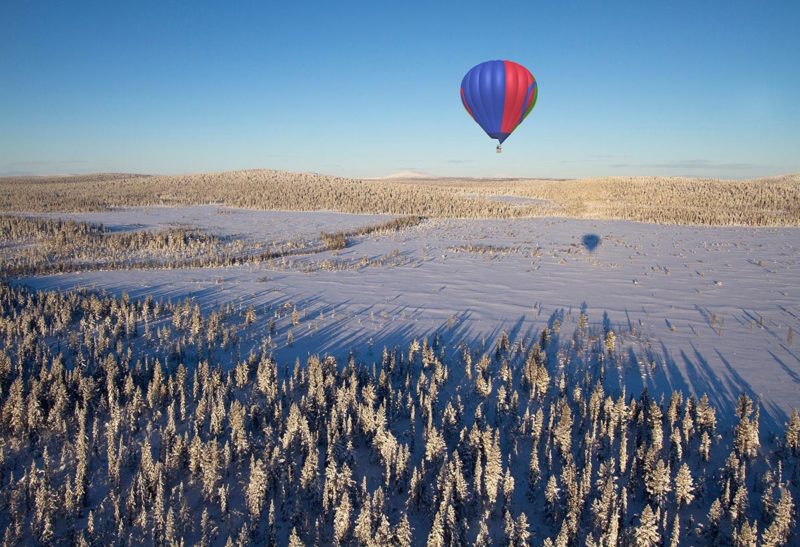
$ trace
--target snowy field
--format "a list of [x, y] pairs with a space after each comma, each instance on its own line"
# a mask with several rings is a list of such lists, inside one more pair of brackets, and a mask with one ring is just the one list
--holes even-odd
[[[16, 282], [40, 289], [86, 288], [173, 300], [191, 297], [206, 311], [224, 303], [255, 307], [259, 318], [278, 317], [272, 341], [280, 359], [304, 358], [312, 351], [345, 357], [351, 347], [365, 360], [379, 360], [383, 347], [437, 333], [453, 352], [461, 341], [490, 348], [503, 329], [517, 345], [528, 343], [546, 327], [561, 332], [562, 343], [569, 342], [583, 308], [588, 316], [590, 332], [600, 335], [610, 329], [617, 335], [617, 356], [626, 365], [615, 382], [636, 394], [643, 385], [657, 395], [677, 388], [697, 394], [705, 393], [722, 409], [742, 392], [761, 399], [763, 428], [781, 428], [793, 407], [800, 407], [800, 248], [800, 229], [665, 226], [622, 221], [593, 221], [544, 218], [506, 221], [436, 220], [393, 234], [353, 238], [346, 249], [296, 257], [292, 261], [268, 265], [174, 270], [99, 271], [20, 279]], [[122, 229], [190, 225], [224, 235], [275, 240], [314, 238], [323, 230], [338, 230], [382, 222], [389, 216], [253, 211], [209, 206], [181, 208], [158, 207], [59, 216], [97, 222]], [[262, 345], [267, 336], [265, 321], [256, 321], [242, 337], [252, 348]], [[276, 310], [297, 308], [303, 320], [297, 325]]]
[[121, 208], [103, 212], [79, 213], [44, 213], [37, 216], [103, 224], [113, 230], [163, 229], [173, 227], [199, 227], [221, 236], [237, 236], [257, 240], [275, 241], [313, 238], [323, 231], [333, 231], [377, 223], [393, 218], [387, 215], [364, 215], [329, 212], [310, 212], [258, 211], [214, 205], [198, 205], [185, 207], [161, 207]]

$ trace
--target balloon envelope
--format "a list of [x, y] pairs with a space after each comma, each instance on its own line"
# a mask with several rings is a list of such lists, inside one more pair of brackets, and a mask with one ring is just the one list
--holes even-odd
[[495, 60], [478, 64], [467, 72], [462, 81], [461, 88], [461, 96], [463, 104], [469, 114], [492, 139], [497, 139], [501, 144], [526, 117], [534, 107], [538, 96], [538, 86], [534, 77], [524, 66], [511, 61]]

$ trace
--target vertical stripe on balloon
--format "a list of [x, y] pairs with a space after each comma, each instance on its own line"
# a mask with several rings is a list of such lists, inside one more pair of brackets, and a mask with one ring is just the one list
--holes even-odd
[[472, 112], [472, 111], [466, 101], [463, 86], [461, 89], [461, 95], [462, 103], [469, 114], [473, 119], [474, 121], [475, 117]]
[[516, 63], [509, 61], [505, 61], [506, 70], [509, 75], [507, 80], [511, 83], [506, 87], [506, 99], [503, 123], [503, 131], [511, 132], [519, 125], [524, 117], [529, 101], [532, 88], [535, 84], [535, 80], [528, 70]]

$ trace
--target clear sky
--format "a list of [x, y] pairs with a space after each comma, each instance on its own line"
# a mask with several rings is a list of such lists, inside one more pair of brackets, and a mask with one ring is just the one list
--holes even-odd
[[[0, 0], [0, 174], [110, 172], [182, 173], [261, 167], [354, 176], [380, 176], [410, 169], [442, 175], [561, 177], [641, 174], [745, 177], [800, 172], [800, 1], [582, 2], [381, 2], [334, 2], [72, 1]], [[492, 59], [511, 59], [528, 67], [540, 83], [539, 101], [531, 114], [504, 145], [503, 155], [464, 110], [459, 97], [460, 79], [474, 64]]]

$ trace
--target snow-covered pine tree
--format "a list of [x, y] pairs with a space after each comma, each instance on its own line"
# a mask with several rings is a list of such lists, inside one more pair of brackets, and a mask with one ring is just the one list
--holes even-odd
[[796, 409], [793, 409], [789, 420], [786, 426], [784, 438], [784, 446], [789, 453], [796, 456], [800, 453], [800, 415]]
[[654, 547], [660, 544], [661, 537], [658, 531], [658, 516], [653, 511], [650, 505], [646, 504], [640, 516], [639, 523], [634, 529], [633, 533], [635, 541], [636, 547]]
[[675, 477], [675, 484], [674, 488], [676, 501], [679, 507], [690, 504], [694, 498], [694, 489], [693, 478], [689, 466], [684, 462], [680, 467]]
[[774, 517], [772, 522], [764, 532], [762, 538], [762, 544], [765, 546], [777, 546], [786, 545], [792, 535], [794, 524], [793, 512], [794, 510], [794, 503], [788, 488], [781, 488], [781, 497], [775, 509]]

